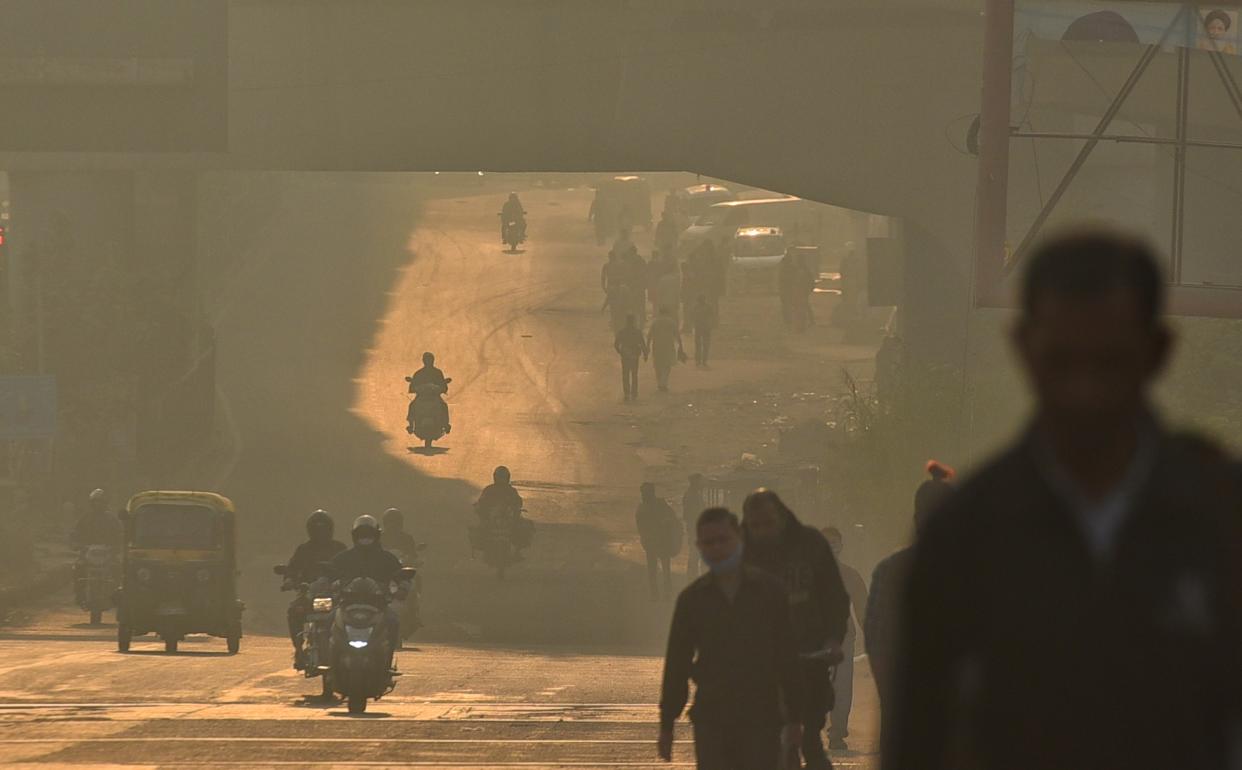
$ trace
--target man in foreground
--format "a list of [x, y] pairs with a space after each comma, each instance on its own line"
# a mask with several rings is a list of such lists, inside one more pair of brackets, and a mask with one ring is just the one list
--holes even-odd
[[1233, 468], [1203, 442], [1173, 435], [1158, 421], [1149, 403], [1149, 388], [1168, 358], [1172, 336], [1161, 319], [1163, 288], [1155, 256], [1143, 242], [1103, 232], [1080, 232], [1052, 239], [1031, 256], [1013, 341], [1036, 397], [1035, 416], [1025, 436], [961, 487], [928, 521], [915, 547], [901, 623], [902, 642], [892, 705], [885, 702], [884, 770], [937, 770], [967, 766], [992, 770], [1145, 769], [1213, 770], [1237, 767], [1239, 682], [1239, 511]]
[[798, 745], [802, 726], [785, 716], [801, 714], [801, 685], [787, 599], [779, 581], [742, 563], [742, 533], [736, 516], [724, 508], [709, 508], [700, 515], [696, 526], [697, 545], [710, 571], [683, 590], [677, 600], [669, 636], [660, 704], [659, 757], [671, 762], [675, 723], [687, 703], [691, 676], [696, 682], [695, 700], [690, 712], [694, 727], [697, 767], [701, 770], [777, 770], [780, 761], [782, 723], [786, 729], [785, 744]]

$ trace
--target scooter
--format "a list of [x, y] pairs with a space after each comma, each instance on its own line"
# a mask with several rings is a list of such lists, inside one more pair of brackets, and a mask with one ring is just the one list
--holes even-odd
[[103, 612], [114, 607], [114, 598], [118, 589], [116, 560], [112, 546], [101, 544], [87, 545], [81, 552], [82, 568], [78, 579], [80, 583], [80, 606], [89, 612], [90, 625], [97, 626], [101, 624]]
[[381, 698], [395, 687], [395, 678], [400, 675], [393, 666], [394, 650], [387, 625], [385, 609], [392, 598], [401, 599], [406, 589], [400, 586], [413, 580], [416, 572], [412, 567], [402, 567], [395, 581], [399, 587], [394, 592], [392, 585], [384, 586], [369, 578], [357, 578], [350, 581], [341, 592], [331, 631], [330, 661], [332, 688], [347, 701], [349, 714], [364, 714], [369, 700]]
[[435, 441], [448, 434], [452, 429], [447, 419], [448, 408], [443, 399], [453, 378], [446, 378], [444, 384], [434, 383], [425, 383], [415, 387], [411, 376], [405, 379], [410, 383], [409, 392], [416, 394], [407, 411], [407, 432], [423, 440], [425, 448], [430, 449]]
[[495, 511], [480, 517], [480, 523], [471, 528], [470, 535], [472, 551], [482, 555], [483, 562], [495, 571], [498, 580], [505, 579], [508, 568], [522, 560], [519, 545], [530, 545], [519, 541], [531, 539], [527, 528], [533, 528], [533, 524], [521, 517], [522, 510], [515, 513]]
[[517, 253], [518, 246], [526, 240], [526, 225], [525, 220], [511, 217], [506, 219], [503, 213], [500, 215], [503, 221], [502, 232], [502, 241], [507, 244], [509, 253]]

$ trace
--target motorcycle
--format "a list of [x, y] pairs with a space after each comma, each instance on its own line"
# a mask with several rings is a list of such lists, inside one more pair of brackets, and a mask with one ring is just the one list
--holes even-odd
[[448, 408], [443, 398], [453, 378], [446, 378], [443, 384], [429, 382], [415, 386], [412, 377], [406, 377], [409, 384], [409, 392], [415, 395], [407, 411], [407, 432], [423, 440], [425, 448], [430, 449], [435, 441], [448, 434], [452, 430], [448, 420]]
[[[331, 630], [330, 653], [331, 682], [333, 690], [347, 700], [349, 714], [365, 713], [368, 700], [381, 698], [395, 687], [395, 677], [399, 675], [392, 665], [394, 652], [388, 630], [385, 609], [391, 598], [402, 599], [404, 589], [384, 586], [369, 578], [354, 578], [341, 591]], [[413, 568], [403, 566], [395, 582], [399, 585], [412, 580], [416, 574]]]
[[96, 544], [86, 546], [81, 553], [81, 562], [79, 574], [79, 606], [89, 612], [90, 625], [97, 626], [101, 624], [103, 612], [113, 608], [115, 595], [118, 588], [116, 560], [112, 546]]
[[500, 215], [503, 223], [502, 228], [502, 241], [508, 245], [510, 253], [516, 253], [519, 245], [526, 240], [526, 221], [522, 218], [510, 216], [506, 218], [503, 213]]
[[[304, 602], [307, 608], [299, 641], [298, 662], [306, 678], [321, 677], [321, 698], [331, 699], [334, 693], [331, 681], [331, 668], [329, 664], [329, 651], [335, 601], [335, 583], [331, 578], [320, 577], [311, 582], [296, 585], [286, 582], [282, 590], [299, 590], [298, 602]], [[275, 574], [284, 576], [286, 569], [284, 565], [277, 565], [274, 569]]]
[[529, 545], [533, 524], [520, 516], [526, 509], [515, 512], [496, 511], [486, 512], [480, 516], [480, 523], [471, 528], [470, 535], [473, 554], [482, 554], [483, 562], [496, 571], [497, 578], [501, 580], [505, 578], [508, 568], [522, 560], [520, 549]]

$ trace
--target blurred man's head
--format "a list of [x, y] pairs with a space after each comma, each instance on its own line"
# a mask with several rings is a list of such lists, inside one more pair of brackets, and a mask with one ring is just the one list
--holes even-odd
[[434, 364], [435, 358], [434, 354], [430, 352], [425, 352], [422, 357], [423, 363], [427, 366], [431, 366]]
[[90, 510], [95, 513], [104, 513], [107, 509], [108, 499], [106, 494], [103, 489], [95, 489], [89, 494], [88, 499]]
[[1165, 364], [1171, 347], [1171, 334], [1160, 319], [1165, 295], [1156, 256], [1145, 242], [1130, 237], [1098, 230], [1074, 232], [1055, 237], [1039, 247], [1030, 259], [1022, 291], [1022, 315], [1014, 330], [1013, 339], [1035, 393], [1041, 417], [1054, 425], [1076, 427], [1086, 435], [1134, 421], [1145, 410], [1148, 388]]
[[732, 571], [738, 568], [742, 551], [741, 529], [736, 515], [724, 508], [715, 507], [704, 510], [699, 516], [696, 526], [696, 544], [704, 561], [714, 573]]
[[747, 497], [743, 505], [743, 521], [747, 538], [753, 544], [762, 546], [776, 543], [782, 536], [788, 524], [791, 512], [774, 491], [764, 488], [759, 488]]
[[509, 485], [511, 478], [511, 471], [505, 466], [499, 466], [494, 469], [493, 476], [494, 483], [498, 485]]
[[648, 482], [643, 482], [640, 487], [640, 492], [642, 500], [647, 501], [653, 500], [655, 497], [655, 487], [654, 483]]
[[837, 527], [831, 526], [822, 529], [821, 532], [829, 544], [834, 554], [839, 556], [843, 549], [843, 536], [841, 531]]

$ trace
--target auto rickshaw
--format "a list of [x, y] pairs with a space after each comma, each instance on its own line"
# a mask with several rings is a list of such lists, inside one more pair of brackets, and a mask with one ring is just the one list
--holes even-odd
[[132, 638], [153, 632], [163, 640], [166, 652], [176, 652], [179, 641], [189, 634], [200, 633], [226, 638], [229, 653], [238, 653], [242, 634], [241, 617], [244, 607], [237, 597], [237, 575], [234, 506], [230, 500], [215, 493], [180, 491], [148, 491], [132, 496], [122, 516], [125, 531], [122, 553], [122, 585], [117, 598], [118, 650], [128, 652]]

